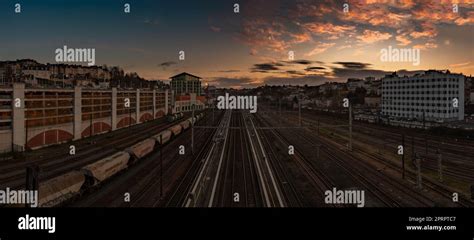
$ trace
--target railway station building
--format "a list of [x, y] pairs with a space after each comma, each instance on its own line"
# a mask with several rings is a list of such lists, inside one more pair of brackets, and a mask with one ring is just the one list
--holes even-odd
[[111, 131], [163, 117], [167, 114], [173, 112], [174, 97], [171, 90], [156, 90], [144, 89], [126, 90], [114, 88], [104, 90], [83, 88], [79, 86], [64, 89], [52, 88], [26, 88], [24, 83], [14, 83], [12, 87], [0, 87], [0, 152], [21, 151], [61, 143]]
[[187, 95], [193, 93], [199, 96], [202, 94], [201, 79], [200, 77], [184, 72], [177, 75], [170, 77], [171, 81], [170, 80], [171, 89], [175, 92], [176, 96], [183, 95]]

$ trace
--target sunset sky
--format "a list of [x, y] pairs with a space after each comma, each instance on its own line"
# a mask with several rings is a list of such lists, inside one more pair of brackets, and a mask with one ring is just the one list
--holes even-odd
[[[13, 60], [23, 58], [31, 58], [43, 63], [54, 63], [55, 49], [67, 46], [73, 48], [96, 48], [96, 65], [120, 66], [127, 72], [133, 71], [146, 78], [164, 80], [175, 74], [185, 71], [202, 77], [205, 82], [221, 87], [253, 87], [265, 84], [302, 84], [317, 85], [327, 81], [345, 81], [348, 77], [382, 76], [389, 72], [401, 70], [400, 74], [410, 74], [418, 70], [445, 69], [474, 76], [474, 1], [348, 1], [349, 13], [343, 13], [343, 1], [266, 0], [150, 1], [114, 1], [110, 0], [94, 1], [21, 1], [22, 13], [14, 14], [14, 4], [19, 1], [1, 0], [0, 5], [0, 45], [0, 60]], [[414, 66], [412, 62], [393, 63], [380, 61], [380, 50], [390, 46], [397, 48], [421, 49], [420, 65]], [[125, 2], [131, 3], [131, 13], [127, 14], [122, 11]], [[180, 61], [177, 55], [180, 50], [185, 51], [185, 61]], [[234, 13], [234, 3], [240, 4], [240, 13]], [[458, 3], [459, 9], [458, 13], [453, 12], [453, 3]], [[288, 58], [288, 51], [294, 51], [294, 61]]]

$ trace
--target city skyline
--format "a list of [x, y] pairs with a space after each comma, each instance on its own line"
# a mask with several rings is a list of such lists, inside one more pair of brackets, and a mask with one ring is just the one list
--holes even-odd
[[[31, 1], [22, 2], [22, 13], [13, 13], [14, 2], [2, 2], [0, 18], [2, 27], [12, 29], [12, 34], [3, 34], [0, 41], [4, 47], [0, 51], [1, 60], [32, 58], [42, 63], [54, 63], [54, 50], [65, 46], [96, 49], [97, 65], [120, 66], [127, 72], [135, 72], [147, 79], [167, 80], [171, 76], [181, 72], [190, 72], [203, 78], [203, 82], [220, 87], [247, 88], [266, 84], [319, 85], [327, 81], [345, 81], [349, 78], [372, 76], [377, 78], [394, 71], [409, 75], [429, 69], [445, 69], [468, 76], [474, 74], [474, 49], [470, 43], [474, 34], [474, 13], [472, 3], [459, 0], [457, 13], [453, 13], [451, 1], [440, 2], [426, 1], [419, 3], [404, 1], [394, 4], [377, 1], [348, 1], [348, 13], [343, 11], [343, 1], [265, 1], [239, 1], [239, 13], [234, 13], [234, 1], [175, 2], [145, 1], [131, 3], [131, 11], [128, 15], [123, 12], [123, 2], [103, 1], [99, 2], [85, 1], [38, 3]], [[381, 62], [380, 51], [391, 47], [401, 49], [420, 49], [419, 66], [410, 62]], [[178, 60], [180, 50], [185, 51], [185, 61]], [[293, 51], [294, 59], [289, 58], [289, 51]], [[55, 18], [66, 19], [58, 22]]]

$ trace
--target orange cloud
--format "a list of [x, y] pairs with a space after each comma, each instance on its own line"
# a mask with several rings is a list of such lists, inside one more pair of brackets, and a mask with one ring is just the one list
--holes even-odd
[[305, 33], [297, 34], [293, 34], [291, 35], [293, 39], [292, 42], [293, 43], [301, 43], [309, 41], [312, 39], [310, 34], [306, 32]]
[[397, 34], [396, 39], [399, 43], [398, 45], [403, 46], [405, 46], [409, 45], [412, 41], [404, 34], [400, 35], [398, 35]]
[[306, 54], [304, 55], [308, 56], [311, 56], [319, 54], [326, 51], [326, 50], [335, 45], [335, 43], [319, 43], [317, 47], [316, 47], [312, 50]]
[[411, 37], [416, 38], [421, 38], [423, 37], [432, 38], [437, 36], [438, 32], [432, 24], [428, 23], [422, 23], [422, 31], [414, 31], [411, 33], [410, 34]]
[[289, 42], [285, 41], [282, 37], [285, 32], [283, 25], [279, 23], [275, 22], [269, 23], [263, 19], [256, 19], [253, 21], [248, 21], [244, 22], [240, 38], [239, 39], [249, 45], [253, 47], [262, 47], [272, 51], [283, 51], [289, 47]]
[[355, 30], [355, 26], [341, 25], [335, 25], [331, 23], [327, 23], [311, 22], [313, 23], [308, 23], [303, 25], [304, 28], [309, 31], [313, 34], [318, 35], [327, 35], [332, 39], [336, 39], [343, 35], [347, 33]]
[[448, 65], [453, 68], [456, 68], [463, 67], [467, 66], [471, 64], [470, 60], [469, 62], [468, 62], [453, 64]]
[[392, 37], [393, 36], [389, 33], [384, 33], [377, 31], [368, 30], [364, 30], [363, 34], [356, 37], [358, 39], [362, 42], [365, 43], [369, 44], [377, 42], [386, 40]]
[[422, 50], [433, 49], [438, 47], [439, 46], [435, 43], [430, 42], [423, 44], [419, 44], [412, 47], [414, 48]]

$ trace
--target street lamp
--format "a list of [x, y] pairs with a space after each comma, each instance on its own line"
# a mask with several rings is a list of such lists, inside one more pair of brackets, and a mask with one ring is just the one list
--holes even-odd
[[195, 104], [193, 103], [191, 107], [192, 107], [191, 129], [191, 151], [193, 155], [194, 153], [194, 121], [195, 123], [194, 114]]

